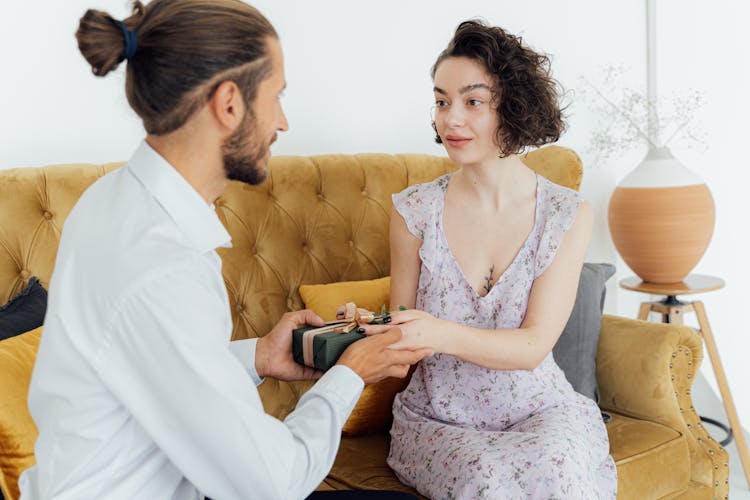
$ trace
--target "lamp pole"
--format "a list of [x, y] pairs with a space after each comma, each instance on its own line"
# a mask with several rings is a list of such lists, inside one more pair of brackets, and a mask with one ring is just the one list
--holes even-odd
[[646, 35], [647, 45], [647, 83], [648, 117], [648, 137], [652, 144], [651, 148], [660, 146], [659, 129], [659, 122], [657, 110], [657, 58], [656, 49], [657, 45], [656, 38], [656, 0], [646, 0], [646, 7], [647, 31]]

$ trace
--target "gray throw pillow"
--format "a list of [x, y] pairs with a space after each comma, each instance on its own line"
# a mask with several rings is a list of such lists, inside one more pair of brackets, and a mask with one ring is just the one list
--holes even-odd
[[565, 374], [568, 380], [576, 391], [598, 402], [598, 392], [596, 378], [596, 357], [598, 346], [602, 314], [606, 291], [605, 282], [615, 273], [615, 267], [610, 264], [584, 263], [581, 273], [574, 307], [568, 322], [553, 350], [553, 357]]

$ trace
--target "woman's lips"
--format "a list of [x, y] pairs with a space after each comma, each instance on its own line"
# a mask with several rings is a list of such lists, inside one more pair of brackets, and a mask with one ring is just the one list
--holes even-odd
[[464, 146], [472, 140], [469, 138], [458, 136], [454, 136], [448, 135], [450, 136], [446, 136], [446, 141], [450, 146], [455, 147], [460, 147]]

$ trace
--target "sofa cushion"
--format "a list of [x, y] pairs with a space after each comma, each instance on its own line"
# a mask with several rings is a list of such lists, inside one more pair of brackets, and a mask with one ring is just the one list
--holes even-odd
[[[372, 311], [380, 311], [382, 306], [388, 306], [390, 289], [390, 276], [381, 279], [344, 282], [316, 285], [303, 285], [298, 289], [306, 307], [311, 309], [327, 321], [334, 320], [338, 306], [351, 302]], [[388, 430], [392, 422], [391, 407], [396, 394], [404, 389], [408, 383], [409, 377], [403, 379], [388, 378], [376, 383], [365, 386], [358, 402], [344, 426], [342, 432], [347, 437]]]
[[338, 453], [331, 471], [319, 489], [353, 489], [376, 490], [394, 490], [412, 492], [416, 495], [416, 491], [401, 483], [397, 478], [386, 462], [390, 444], [390, 438], [387, 432], [363, 436], [342, 438]]
[[[688, 484], [690, 473], [690, 465], [686, 438], [678, 432], [662, 425], [613, 413], [611, 422], [607, 427], [610, 443], [610, 452], [615, 461], [618, 474], [618, 500], [631, 500], [647, 498], [660, 498], [684, 490]], [[331, 472], [319, 489], [380, 489], [416, 492], [400, 482], [386, 463], [390, 442], [388, 433], [384, 432], [366, 436], [343, 438]]]
[[26, 287], [8, 302], [0, 307], [0, 341], [4, 340], [34, 329], [42, 325], [46, 311], [47, 299], [47, 293], [36, 277], [31, 277]]
[[690, 459], [686, 437], [673, 429], [656, 423], [612, 413], [612, 420], [607, 425], [611, 454], [616, 463], [618, 476], [618, 500], [624, 500], [650, 498], [662, 498], [687, 489], [690, 479]]
[[584, 263], [580, 276], [575, 304], [570, 317], [561, 335], [553, 349], [553, 357], [565, 374], [568, 380], [576, 391], [598, 402], [598, 394], [596, 378], [596, 360], [606, 288], [606, 281], [615, 273], [615, 268], [612, 264]]
[[40, 326], [34, 330], [0, 342], [0, 406], [0, 488], [8, 500], [16, 499], [19, 495], [17, 481], [22, 471], [35, 464], [34, 445], [38, 432], [29, 412], [27, 404], [28, 391], [42, 329]]

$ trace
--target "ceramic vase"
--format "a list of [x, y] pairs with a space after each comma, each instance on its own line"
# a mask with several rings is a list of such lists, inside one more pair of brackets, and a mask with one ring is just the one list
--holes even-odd
[[715, 210], [712, 196], [705, 182], [676, 159], [666, 147], [651, 149], [641, 163], [617, 186], [610, 200], [608, 214], [609, 227], [615, 247], [629, 267], [644, 281], [654, 283], [676, 283], [682, 281], [697, 264], [707, 248], [712, 236], [715, 220]]

